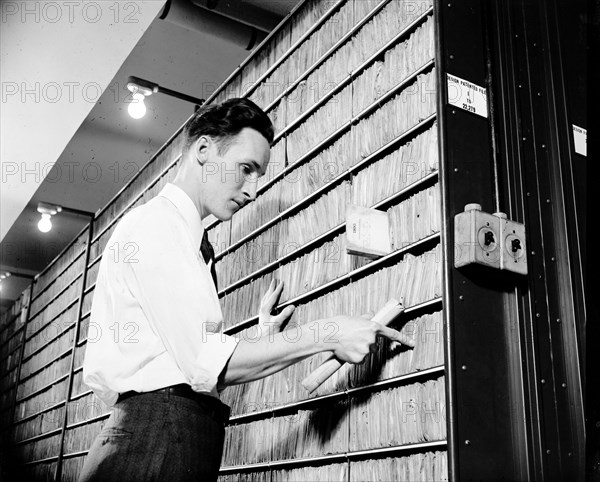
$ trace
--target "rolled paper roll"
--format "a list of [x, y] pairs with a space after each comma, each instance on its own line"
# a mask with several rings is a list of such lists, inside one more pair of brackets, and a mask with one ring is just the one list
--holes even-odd
[[[332, 354], [327, 360], [304, 379], [301, 383], [311, 394], [314, 391], [346, 363], [339, 360]], [[403, 303], [395, 299], [390, 299], [371, 319], [386, 326], [390, 324], [404, 309]]]

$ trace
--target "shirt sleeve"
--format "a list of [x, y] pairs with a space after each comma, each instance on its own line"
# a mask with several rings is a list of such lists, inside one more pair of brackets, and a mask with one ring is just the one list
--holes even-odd
[[[146, 210], [125, 226], [120, 249], [124, 251], [119, 258], [124, 265], [118, 270], [124, 278], [124, 285], [130, 287], [133, 296], [139, 303], [151, 327], [162, 341], [166, 349], [195, 391], [209, 392], [216, 390], [218, 378], [237, 345], [237, 339], [221, 333], [222, 315], [212, 279], [208, 268], [195, 249], [191, 235], [184, 220], [176, 210], [167, 208], [154, 211]], [[165, 199], [162, 203], [171, 203]]]

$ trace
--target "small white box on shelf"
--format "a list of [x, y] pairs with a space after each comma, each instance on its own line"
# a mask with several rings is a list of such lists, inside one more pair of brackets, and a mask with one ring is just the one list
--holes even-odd
[[347, 253], [349, 254], [365, 256], [374, 259], [388, 254], [392, 251], [391, 247], [390, 232], [390, 223], [388, 213], [374, 209], [348, 203], [346, 213], [346, 221]]

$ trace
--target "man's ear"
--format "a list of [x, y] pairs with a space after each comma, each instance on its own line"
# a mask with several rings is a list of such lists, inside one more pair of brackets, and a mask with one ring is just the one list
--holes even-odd
[[211, 139], [207, 136], [200, 136], [193, 144], [194, 156], [196, 160], [200, 165], [204, 165], [208, 159], [208, 151], [211, 143]]

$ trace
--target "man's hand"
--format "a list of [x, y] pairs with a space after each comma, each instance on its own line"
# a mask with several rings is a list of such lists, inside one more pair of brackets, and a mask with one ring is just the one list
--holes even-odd
[[375, 350], [377, 345], [377, 337], [382, 336], [394, 342], [398, 342], [414, 348], [415, 344], [412, 339], [391, 328], [370, 319], [373, 315], [367, 314], [361, 317], [347, 316], [338, 316], [324, 320], [318, 320], [326, 322], [330, 327], [333, 322], [337, 328], [335, 335], [329, 337], [329, 341], [324, 339], [324, 343], [331, 343], [331, 349], [334, 353], [335, 357], [342, 361], [356, 364], [361, 363], [370, 352]]
[[259, 322], [257, 328], [261, 337], [274, 334], [280, 332], [282, 326], [292, 315], [295, 309], [293, 305], [288, 306], [279, 314], [274, 316], [270, 315], [277, 305], [283, 289], [284, 283], [273, 279], [267, 291], [261, 301], [259, 312]]

